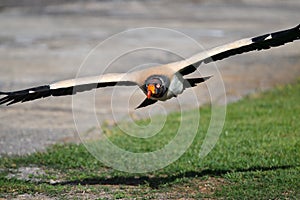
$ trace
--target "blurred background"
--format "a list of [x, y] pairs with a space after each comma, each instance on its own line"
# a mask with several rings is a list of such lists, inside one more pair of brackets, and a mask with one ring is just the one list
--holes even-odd
[[[263, 1], [253, 0], [188, 0], [184, 1], [174, 0], [115, 1], [45, 0], [0, 0], [0, 91], [6, 91], [23, 89], [29, 87], [47, 84], [57, 81], [76, 77], [79, 67], [89, 52], [98, 44], [113, 35], [126, 30], [142, 27], [159, 27], [173, 29], [186, 35], [198, 42], [206, 49], [246, 37], [251, 37], [270, 32], [293, 27], [299, 24], [300, 14], [300, 0], [267, 0]], [[46, 99], [8, 107], [2, 106], [0, 114], [0, 154], [23, 154], [45, 149], [49, 145], [59, 142], [79, 142], [73, 119], [71, 97], [47, 98]], [[294, 82], [300, 75], [300, 41], [285, 46], [262, 52], [254, 52], [226, 59], [217, 63], [218, 68], [225, 85], [227, 101], [232, 102], [237, 100], [250, 93], [266, 90], [278, 85]], [[117, 120], [122, 120], [128, 118], [128, 106], [122, 104], [122, 99], [126, 97], [127, 92], [117, 90], [119, 106], [116, 110], [118, 118], [114, 119], [111, 115], [110, 96], [112, 90], [107, 89], [97, 92], [97, 111], [101, 123], [113, 124]], [[99, 58], [104, 59], [123, 46], [136, 42], [153, 38], [156, 43], [165, 42], [174, 47], [179, 47], [186, 50], [185, 54], [190, 56], [202, 49], [196, 49], [179, 40], [161, 41], [159, 36], [146, 33], [135, 35], [134, 41], [126, 39], [105, 48]], [[137, 62], [167, 63], [179, 59], [166, 53], [159, 54], [150, 52], [127, 60], [116, 66], [110, 71], [125, 72], [136, 66]], [[208, 95], [203, 85], [192, 90], [199, 96], [201, 105], [209, 100]], [[95, 63], [95, 68], [86, 72], [86, 75], [95, 75], [96, 70], [101, 69], [101, 63]], [[204, 74], [209, 73], [209, 65], [201, 67]], [[137, 103], [143, 99], [143, 94], [137, 92]], [[82, 116], [90, 114], [90, 109], [82, 109]], [[172, 101], [165, 104], [170, 110], [174, 109]], [[216, 88], [215, 96], [224, 94]], [[188, 98], [185, 105], [190, 109], [196, 105], [188, 105]], [[130, 115], [139, 118], [139, 113], [130, 113]], [[210, 80], [213, 85], [215, 80]]]

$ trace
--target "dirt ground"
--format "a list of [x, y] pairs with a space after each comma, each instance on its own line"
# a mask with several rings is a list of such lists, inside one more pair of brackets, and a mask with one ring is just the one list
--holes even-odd
[[[62, 4], [1, 7], [0, 14], [0, 91], [7, 91], [51, 83], [56, 81], [75, 77], [83, 61], [91, 50], [98, 44], [113, 35], [129, 29], [144, 27], [156, 27], [172, 29], [191, 37], [206, 49], [239, 39], [296, 26], [299, 22], [300, 0], [268, 0], [264, 1], [250, 0], [229, 1], [219, 0], [198, 0], [178, 1], [164, 0], [162, 1], [91, 1]], [[50, 98], [8, 107], [0, 106], [0, 154], [25, 154], [43, 150], [49, 145], [60, 142], [80, 142], [72, 114], [72, 97]], [[221, 95], [226, 95], [228, 102], [235, 101], [250, 93], [269, 89], [277, 85], [293, 82], [300, 76], [300, 41], [285, 46], [262, 52], [257, 52], [241, 55], [217, 62], [217, 66], [225, 85], [225, 94], [217, 86], [214, 79], [209, 80], [211, 85], [216, 85], [212, 94], [216, 99]], [[115, 90], [114, 107], [114, 115], [112, 115], [111, 97], [112, 89], [105, 89], [97, 92], [96, 111], [100, 123], [112, 124], [116, 121], [125, 119], [129, 116], [136, 118], [142, 117], [146, 110], [136, 111], [132, 109], [144, 98], [142, 93], [137, 91], [133, 87], [127, 90], [121, 89]], [[168, 33], [163, 32], [164, 36], [157, 34], [149, 34], [145, 30], [135, 35], [134, 39], [130, 38], [119, 40], [114, 40], [102, 48], [101, 55], [94, 61], [90, 61], [92, 67], [85, 69], [81, 75], [97, 75], [99, 71], [104, 70], [105, 65], [114, 53], [126, 46], [130, 46], [143, 41], [150, 41], [153, 46], [166, 45], [170, 47], [184, 49], [185, 56], [191, 56], [201, 49], [174, 37], [168, 37]], [[166, 63], [179, 59], [167, 53], [155, 50], [133, 54], [133, 56], [115, 63], [113, 67], [109, 68], [108, 72], [126, 72], [139, 64], [160, 63]], [[89, 116], [93, 114], [95, 107], [87, 108], [78, 106], [76, 111], [82, 118], [82, 123], [86, 123], [88, 128]], [[210, 100], [203, 85], [192, 89], [200, 99], [200, 105]], [[169, 112], [178, 108], [174, 100], [162, 104]], [[204, 65], [200, 68], [201, 74], [207, 75], [216, 72], [210, 70], [211, 65]], [[190, 103], [184, 93], [181, 97], [185, 108], [195, 108]], [[128, 93], [133, 94], [130, 98], [130, 105], [128, 110]]]

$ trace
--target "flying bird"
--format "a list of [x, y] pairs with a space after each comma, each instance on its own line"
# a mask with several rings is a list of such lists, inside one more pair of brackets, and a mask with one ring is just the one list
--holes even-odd
[[0, 105], [2, 104], [11, 105], [20, 102], [21, 103], [51, 96], [56, 96], [73, 95], [79, 92], [91, 90], [97, 88], [116, 86], [138, 86], [144, 93], [146, 97], [145, 99], [136, 109], [148, 106], [157, 102], [158, 101], [165, 101], [182, 93], [185, 89], [196, 86], [198, 84], [205, 81], [210, 78], [210, 76], [206, 77], [192, 78], [184, 78], [184, 76], [194, 72], [202, 63], [206, 64], [211, 62], [220, 60], [235, 55], [257, 50], [258, 51], [280, 46], [300, 39], [300, 24], [293, 28], [263, 35], [251, 38], [242, 39], [228, 44], [217, 47], [207, 51], [201, 52], [187, 59], [157, 66], [146, 69], [139, 70], [128, 73], [113, 73], [90, 77], [86, 77], [66, 80], [47, 85], [35, 87], [23, 90], [8, 92], [0, 92], [0, 95], [5, 96], [0, 99]]

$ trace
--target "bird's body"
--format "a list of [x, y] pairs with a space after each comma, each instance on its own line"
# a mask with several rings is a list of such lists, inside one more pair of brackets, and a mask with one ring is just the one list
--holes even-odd
[[0, 105], [5, 104], [10, 105], [16, 103], [29, 101], [50, 96], [55, 96], [72, 95], [81, 92], [97, 88], [113, 86], [131, 86], [136, 85], [144, 92], [147, 97], [137, 108], [144, 107], [155, 103], [158, 101], [165, 101], [182, 93], [186, 89], [197, 85], [211, 77], [204, 77], [188, 79], [183, 76], [194, 72], [200, 64], [220, 60], [235, 55], [255, 50], [262, 50], [283, 45], [300, 39], [300, 25], [293, 28], [252, 38], [247, 38], [211, 49], [211, 50], [202, 52], [182, 61], [175, 62], [127, 73], [114, 73], [97, 76], [72, 79], [58, 82], [48, 85], [40, 86], [18, 91], [10, 92], [0, 92], [0, 95], [4, 95], [6, 96], [0, 99]]

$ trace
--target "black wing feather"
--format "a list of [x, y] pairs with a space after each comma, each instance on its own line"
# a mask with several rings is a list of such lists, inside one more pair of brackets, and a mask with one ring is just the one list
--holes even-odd
[[204, 82], [212, 77], [213, 76], [206, 76], [208, 77], [193, 78], [185, 79], [184, 86], [186, 88], [194, 87], [198, 84]]
[[1, 92], [0, 95], [6, 95], [6, 97], [1, 98], [0, 101], [0, 105], [3, 104], [11, 105], [19, 102], [23, 102], [33, 100], [39, 98], [43, 94], [48, 94], [50, 91], [50, 87], [47, 85], [43, 86], [41, 86], [18, 91], [12, 92]]
[[206, 64], [212, 62], [224, 59], [225, 58], [239, 54], [256, 50], [258, 51], [263, 50], [269, 49], [272, 47], [277, 47], [300, 39], [300, 23], [299, 25], [293, 28], [287, 30], [279, 31], [274, 33], [266, 34], [259, 36], [255, 37], [251, 39], [252, 43], [251, 44], [232, 49], [213, 55], [203, 60], [198, 61], [198, 62], [188, 66], [184, 68], [179, 71], [182, 75], [186, 75], [191, 73], [195, 71], [198, 66], [203, 62]]
[[267, 34], [260, 36], [252, 38], [252, 43], [250, 45], [244, 46], [234, 49], [229, 50], [212, 56], [203, 62], [208, 63], [214, 61], [221, 60], [228, 57], [239, 54], [255, 50], [259, 50], [257, 51], [268, 49], [272, 47], [277, 47], [296, 40], [300, 39], [300, 24], [294, 28], [282, 31], [280, 31], [273, 33]]
[[18, 91], [10, 92], [0, 92], [0, 95], [6, 95], [6, 96], [0, 99], [0, 105], [4, 104], [9, 105], [15, 104], [16, 103], [21, 102], [21, 103], [51, 96], [63, 96], [76, 94], [78, 92], [82, 92], [98, 88], [112, 86], [119, 85], [123, 85], [130, 86], [135, 85], [137, 84], [129, 81], [121, 81], [119, 82], [114, 82], [98, 83], [81, 85], [64, 88], [52, 89], [51, 90], [49, 85], [41, 86]]
[[[258, 51], [271, 48], [272, 47], [277, 47], [293, 41], [298, 40], [300, 39], [300, 24], [294, 28], [288, 29], [289, 30], [280, 31], [273, 33], [267, 34], [260, 36], [252, 38], [252, 44], [234, 49], [229, 50], [212, 56], [206, 60], [203, 61], [206, 63], [214, 61], [221, 60], [230, 56], [231, 56], [251, 51], [258, 50]], [[266, 38], [271, 38], [269, 39]]]
[[134, 109], [137, 109], [151, 105], [157, 102], [159, 100], [155, 100], [146, 98], [139, 106]]

